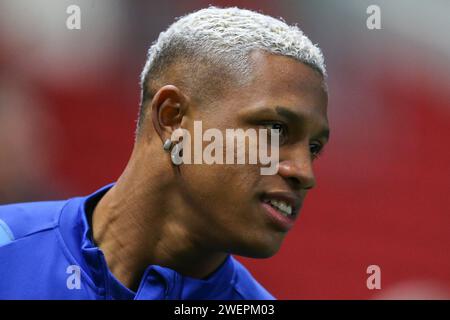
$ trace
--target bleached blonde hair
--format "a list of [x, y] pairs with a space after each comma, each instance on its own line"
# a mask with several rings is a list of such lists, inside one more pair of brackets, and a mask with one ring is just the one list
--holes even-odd
[[[325, 77], [326, 73], [323, 54], [317, 45], [313, 44], [307, 36], [295, 25], [288, 26], [284, 21], [263, 14], [248, 10], [234, 7], [226, 8], [219, 8], [211, 6], [178, 18], [166, 31], [161, 32], [158, 38], [149, 48], [145, 65], [141, 74], [140, 82], [142, 91], [140, 120], [142, 119], [143, 107], [146, 98], [153, 96], [158, 86], [162, 84], [161, 79], [170, 66], [176, 65], [184, 70], [177, 75], [188, 76], [189, 80], [178, 79], [182, 85], [189, 81], [191, 87], [200, 81], [208, 83], [210, 87], [217, 83], [225, 81], [226, 75], [234, 75], [234, 82], [242, 83], [246, 81], [251, 73], [250, 53], [254, 50], [261, 50], [274, 54], [293, 58], [310, 66]], [[215, 72], [207, 72], [206, 68], [215, 69]]]

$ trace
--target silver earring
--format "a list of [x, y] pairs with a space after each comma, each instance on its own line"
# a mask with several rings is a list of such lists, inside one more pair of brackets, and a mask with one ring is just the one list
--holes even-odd
[[179, 164], [180, 166], [183, 162], [182, 156], [180, 154], [182, 151], [182, 144], [180, 143], [176, 143], [178, 144], [175, 144], [171, 152], [171, 159], [173, 164], [178, 166]]
[[172, 141], [169, 139], [168, 139], [164, 142], [163, 147], [163, 148], [165, 151], [169, 151], [171, 149], [172, 145]]

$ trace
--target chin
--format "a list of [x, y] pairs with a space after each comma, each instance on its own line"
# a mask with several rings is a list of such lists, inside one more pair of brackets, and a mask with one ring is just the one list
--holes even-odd
[[254, 258], [261, 259], [269, 258], [275, 255], [279, 250], [281, 248], [282, 240], [272, 239], [269, 241], [255, 241], [249, 244], [248, 239], [245, 244], [240, 246], [238, 250], [234, 254], [250, 258]]

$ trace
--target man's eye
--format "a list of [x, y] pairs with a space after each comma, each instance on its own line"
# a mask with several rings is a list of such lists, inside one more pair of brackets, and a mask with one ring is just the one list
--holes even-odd
[[284, 125], [280, 123], [269, 123], [265, 124], [265, 126], [269, 131], [270, 134], [270, 130], [275, 130], [280, 135], [284, 135], [286, 132], [287, 131], [285, 125]]
[[284, 143], [286, 141], [287, 137], [287, 128], [285, 124], [279, 123], [273, 122], [275, 123], [267, 123], [263, 125], [268, 129], [268, 134], [270, 135], [274, 130], [278, 134], [280, 141], [280, 143]]
[[315, 159], [321, 154], [322, 150], [323, 149], [322, 144], [318, 143], [311, 143], [310, 146], [310, 151], [313, 158], [314, 159]]

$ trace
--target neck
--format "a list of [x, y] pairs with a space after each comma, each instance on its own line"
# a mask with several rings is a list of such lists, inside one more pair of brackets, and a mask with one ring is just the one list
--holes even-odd
[[[170, 268], [186, 276], [197, 278], [205, 278], [216, 270], [225, 261], [226, 253], [215, 250], [204, 245], [207, 241], [201, 240], [202, 228], [192, 220], [191, 210], [181, 196], [179, 191], [168, 182], [167, 173], [159, 174], [163, 166], [143, 167], [135, 150], [126, 169], [117, 182], [102, 198], [97, 205], [93, 213], [92, 224], [94, 241], [103, 252], [110, 271], [124, 285], [133, 290], [137, 290], [143, 273], [148, 266], [154, 264]], [[167, 162], [167, 158], [161, 158], [159, 163]]]

